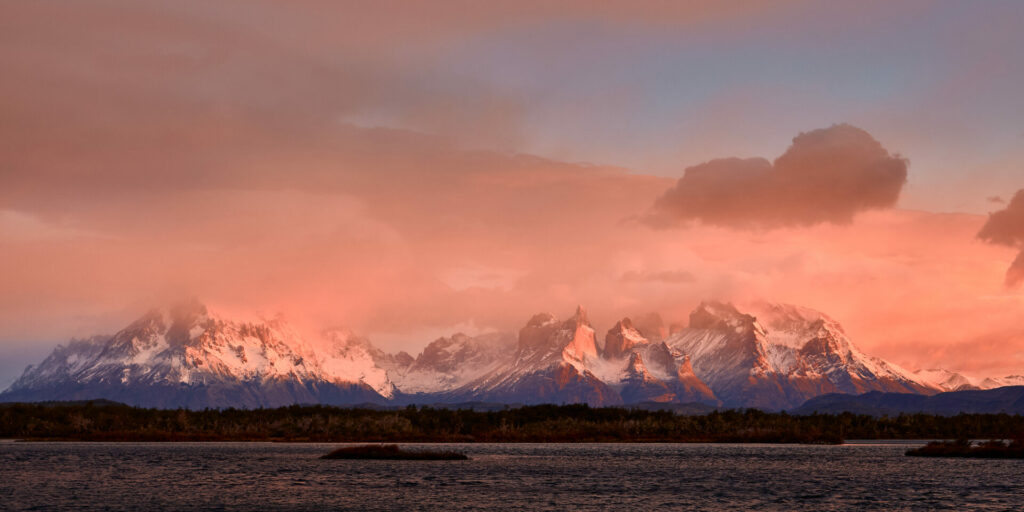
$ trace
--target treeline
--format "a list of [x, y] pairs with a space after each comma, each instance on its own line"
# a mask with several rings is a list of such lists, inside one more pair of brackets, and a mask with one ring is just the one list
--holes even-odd
[[1001, 414], [962, 414], [951, 418], [917, 413], [883, 418], [851, 414], [798, 416], [754, 410], [714, 412], [698, 416], [685, 416], [666, 411], [649, 411], [620, 408], [592, 408], [585, 405], [531, 406], [488, 412], [410, 406], [397, 411], [323, 406], [295, 406], [273, 409], [239, 410], [168, 410], [88, 403], [72, 405], [8, 404], [0, 406], [0, 437], [30, 440], [141, 441], [280, 441], [303, 442], [725, 442], [836, 443], [846, 439], [893, 439], [1024, 438], [1024, 417]]

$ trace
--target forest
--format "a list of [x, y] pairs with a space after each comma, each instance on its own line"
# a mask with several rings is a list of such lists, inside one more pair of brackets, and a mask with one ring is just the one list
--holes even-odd
[[667, 411], [653, 411], [622, 408], [594, 408], [584, 405], [545, 405], [514, 407], [490, 411], [412, 406], [391, 410], [321, 406], [293, 406], [273, 409], [177, 410], [136, 408], [106, 401], [74, 403], [27, 404], [0, 404], [0, 438], [24, 440], [109, 441], [259, 441], [292, 442], [694, 442], [731, 443], [840, 443], [844, 440], [921, 439], [1024, 439], [1024, 416], [1001, 414], [963, 414], [949, 417], [911, 413], [887, 418], [850, 414], [800, 416], [754, 410], [715, 411], [702, 415], [682, 415]]

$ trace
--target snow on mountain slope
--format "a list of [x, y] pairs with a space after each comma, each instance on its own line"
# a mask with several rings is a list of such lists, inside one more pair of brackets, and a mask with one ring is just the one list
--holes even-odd
[[589, 324], [585, 310], [581, 306], [573, 316], [562, 322], [547, 314], [537, 314], [520, 331], [517, 350], [510, 361], [453, 392], [450, 398], [460, 400], [508, 401], [523, 403], [557, 403], [582, 402], [594, 405], [607, 405], [653, 401], [681, 403], [699, 402], [717, 405], [717, 401], [709, 388], [694, 375], [688, 358], [680, 353], [673, 353], [665, 343], [652, 343], [633, 327], [629, 319], [622, 320], [606, 334], [603, 356], [598, 351], [593, 328]]
[[[114, 335], [77, 340], [56, 348], [40, 365], [29, 367], [0, 400], [61, 400], [103, 398], [141, 405], [165, 407], [252, 407], [310, 403], [347, 404], [367, 402], [420, 403], [479, 401], [514, 403], [586, 403], [597, 405], [649, 402], [690, 403], [787, 410], [823, 393], [861, 393], [873, 390], [930, 394], [945, 389], [989, 388], [1024, 383], [1024, 377], [974, 379], [942, 370], [912, 373], [862, 352], [849, 340], [839, 323], [818, 311], [794, 306], [762, 303], [743, 313], [730, 304], [706, 301], [690, 314], [689, 327], [676, 329], [663, 341], [652, 341], [627, 317], [607, 331], [601, 349], [583, 307], [563, 322], [548, 314], [536, 314], [517, 334], [457, 335], [434, 340], [415, 359], [406, 353], [386, 354], [361, 337], [340, 329], [307, 340], [280, 318], [239, 321], [219, 317], [194, 300], [165, 310], [153, 310]], [[653, 316], [644, 321], [649, 330], [663, 336], [663, 322]]]
[[398, 389], [407, 394], [443, 392], [461, 387], [476, 379], [493, 372], [510, 363], [515, 351], [515, 337], [505, 333], [491, 333], [473, 337], [461, 333], [457, 333], [449, 337], [442, 337], [430, 343], [417, 358], [403, 367], [392, 368], [388, 373]]
[[1019, 386], [1024, 385], [1024, 376], [1015, 375], [999, 378], [989, 377], [985, 378], [973, 377], [945, 369], [925, 369], [914, 372], [915, 377], [945, 391], [984, 390], [1008, 386]]
[[479, 400], [512, 403], [587, 403], [593, 405], [608, 405], [621, 403], [621, 398], [586, 366], [589, 361], [599, 361], [593, 328], [589, 324], [585, 310], [580, 306], [573, 317], [561, 323], [549, 314], [537, 314], [520, 330], [517, 348], [510, 364], [472, 381], [448, 394], [447, 399], [455, 401]]
[[202, 407], [252, 407], [324, 401], [332, 403], [379, 401], [392, 395], [394, 390], [384, 371], [377, 368], [364, 346], [347, 339], [333, 338], [327, 351], [317, 351], [281, 318], [251, 322], [235, 322], [212, 315], [202, 303], [190, 301], [165, 310], [152, 310], [113, 336], [73, 341], [66, 347], [59, 347], [40, 365], [29, 368], [0, 398], [5, 400], [109, 398], [140, 405]]
[[796, 306], [763, 304], [757, 307], [757, 316], [740, 312], [731, 304], [704, 302], [690, 315], [690, 326], [670, 336], [667, 342], [670, 347], [690, 356], [694, 371], [727, 406], [779, 409], [796, 407], [811, 397], [826, 393], [861, 393], [872, 390], [919, 393], [933, 393], [939, 390], [895, 365], [866, 355], [851, 343], [838, 323], [820, 312]]
[[720, 405], [710, 388], [694, 374], [688, 356], [672, 350], [663, 342], [654, 343], [645, 338], [628, 317], [624, 318], [608, 331], [605, 338], [605, 347], [602, 361], [589, 361], [592, 371], [619, 393], [625, 403], [656, 402], [690, 403], [697, 402], [715, 405]]
[[[326, 347], [313, 357], [319, 364], [319, 378], [333, 382], [360, 382], [368, 385], [383, 396], [389, 398], [394, 395], [395, 387], [388, 377], [388, 372], [381, 366], [393, 359], [371, 345], [368, 340], [353, 335], [344, 331], [328, 331], [324, 335], [327, 342]], [[402, 359], [400, 354], [397, 359]]]
[[649, 342], [637, 328], [635, 328], [632, 322], [629, 318], [625, 318], [617, 323], [613, 328], [609, 330], [605, 337], [604, 354], [605, 358], [610, 359], [617, 359], [628, 356], [631, 350], [635, 347], [649, 344]]
[[959, 373], [943, 369], [924, 369], [914, 372], [914, 376], [921, 381], [927, 383], [944, 391], [954, 391], [974, 389], [980, 389], [978, 382]]

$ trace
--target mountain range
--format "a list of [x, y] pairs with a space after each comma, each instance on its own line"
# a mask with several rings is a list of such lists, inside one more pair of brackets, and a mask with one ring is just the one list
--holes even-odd
[[0, 397], [0, 401], [36, 401], [106, 399], [147, 407], [226, 408], [274, 407], [299, 403], [348, 404], [428, 404], [478, 402], [515, 404], [584, 403], [596, 406], [640, 404], [701, 404], [712, 407], [790, 410], [815, 397], [835, 393], [855, 395], [874, 391], [925, 396], [953, 389], [978, 389], [1016, 382], [1017, 377], [976, 381], [948, 371], [910, 372], [862, 352], [850, 341], [838, 322], [812, 309], [782, 304], [761, 304], [744, 313], [729, 303], [704, 301], [690, 315], [688, 326], [666, 333], [660, 318], [645, 315], [639, 323], [623, 317], [600, 340], [582, 306], [564, 320], [543, 312], [532, 317], [518, 333], [456, 334], [430, 342], [416, 358], [406, 353], [389, 354], [373, 346], [370, 341], [345, 330], [328, 330], [309, 340], [279, 317], [244, 321], [220, 317], [196, 300], [171, 307], [150, 311], [114, 335], [78, 339], [57, 348], [40, 364], [31, 366]]

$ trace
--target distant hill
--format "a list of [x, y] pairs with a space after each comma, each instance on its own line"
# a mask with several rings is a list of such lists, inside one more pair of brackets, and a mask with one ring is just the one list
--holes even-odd
[[877, 416], [892, 415], [903, 413], [924, 413], [948, 416], [964, 413], [1003, 413], [1024, 415], [1024, 386], [1009, 386], [986, 390], [970, 390], [946, 392], [929, 396], [916, 394], [873, 392], [858, 395], [840, 394], [827, 394], [809, 399], [801, 406], [789, 412], [798, 415], [806, 415], [815, 413], [832, 414], [847, 412]]
[[93, 399], [91, 400], [53, 401], [33, 402], [0, 402], [0, 408], [7, 407], [29, 403], [34, 406], [55, 407], [84, 407], [88, 406], [95, 407], [131, 407], [124, 403], [103, 399]]

